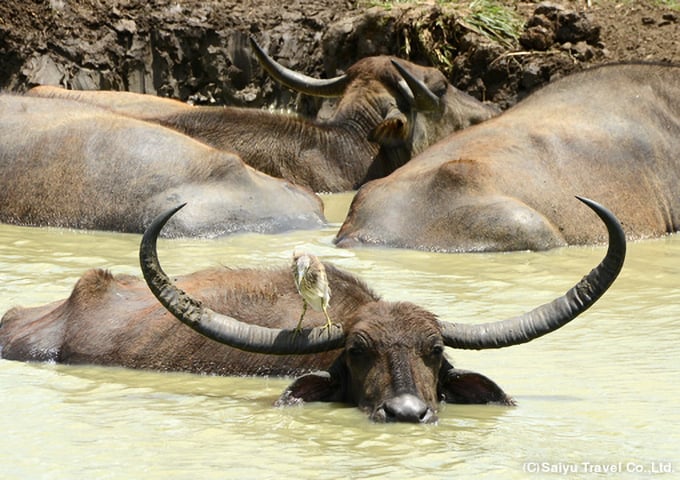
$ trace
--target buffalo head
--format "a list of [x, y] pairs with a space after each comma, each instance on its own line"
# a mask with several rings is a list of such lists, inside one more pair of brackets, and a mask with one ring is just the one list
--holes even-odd
[[[496, 107], [481, 102], [451, 85], [442, 72], [435, 68], [418, 65], [409, 61], [389, 56], [374, 56], [362, 58], [348, 68], [344, 74], [328, 79], [318, 79], [289, 69], [273, 60], [251, 37], [251, 46], [259, 62], [271, 77], [280, 83], [298, 92], [317, 97], [337, 98], [337, 104], [328, 118], [322, 119], [327, 126], [342, 126], [352, 135], [368, 127], [368, 140], [381, 146], [381, 151], [365, 180], [384, 176], [405, 163], [414, 155], [422, 151], [431, 144], [450, 133], [484, 121], [500, 113]], [[354, 141], [365, 141], [363, 137]]]
[[[327, 371], [312, 373], [297, 378], [277, 401], [280, 406], [310, 401], [340, 401], [355, 404], [377, 421], [435, 422], [438, 402], [512, 404], [512, 400], [492, 381], [481, 375], [456, 369], [444, 357], [445, 347], [468, 349], [500, 348], [527, 342], [560, 328], [591, 306], [611, 285], [622, 267], [626, 250], [625, 236], [618, 221], [611, 212], [593, 201], [582, 199], [603, 220], [609, 233], [609, 248], [602, 262], [562, 296], [527, 313], [502, 321], [469, 325], [441, 321], [432, 313], [412, 303], [377, 300], [364, 301], [349, 318], [333, 318], [341, 324], [329, 328], [313, 327], [299, 332], [292, 328], [273, 328], [254, 325], [211, 310], [176, 287], [159, 266], [156, 250], [156, 240], [164, 224], [180, 207], [159, 216], [145, 233], [140, 246], [140, 263], [147, 284], [162, 305], [181, 321], [198, 332], [214, 340], [246, 351], [272, 355], [315, 354], [339, 349], [338, 356]], [[282, 311], [279, 325], [295, 324], [296, 318], [288, 319]], [[335, 303], [347, 300], [334, 298]]]

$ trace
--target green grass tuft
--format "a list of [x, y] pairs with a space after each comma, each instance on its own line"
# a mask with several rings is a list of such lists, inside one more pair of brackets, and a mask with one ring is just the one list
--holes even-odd
[[523, 26], [523, 22], [513, 10], [506, 6], [494, 0], [475, 0], [470, 3], [469, 7], [470, 13], [464, 16], [463, 21], [465, 25], [492, 40], [509, 47], [516, 45]]

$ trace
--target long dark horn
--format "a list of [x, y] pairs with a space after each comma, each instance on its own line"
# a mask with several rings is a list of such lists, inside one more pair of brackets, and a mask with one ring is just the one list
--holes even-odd
[[[412, 93], [412, 100], [417, 109], [421, 111], [433, 111], [439, 109], [439, 99], [429, 88], [426, 84], [414, 76], [396, 60], [392, 60], [392, 63], [399, 72], [410, 89]], [[411, 97], [408, 93], [406, 97]]]
[[348, 83], [348, 79], [347, 75], [343, 75], [330, 79], [317, 79], [289, 69], [281, 65], [267, 55], [251, 36], [250, 41], [255, 54], [263, 68], [268, 72], [270, 76], [280, 83], [292, 89], [312, 96], [323, 97], [337, 97], [342, 95]]
[[453, 348], [468, 349], [480, 349], [499, 348], [527, 342], [560, 328], [586, 310], [598, 300], [616, 279], [624, 263], [626, 248], [625, 234], [618, 220], [608, 209], [589, 199], [576, 197], [594, 210], [606, 225], [609, 238], [609, 245], [606, 255], [599, 265], [562, 296], [523, 315], [502, 321], [475, 325], [469, 325], [441, 322], [445, 344]]
[[158, 216], [147, 229], [143, 236], [140, 247], [140, 265], [147, 284], [160, 303], [178, 319], [193, 329], [209, 338], [236, 348], [250, 352], [281, 355], [317, 353], [343, 347], [346, 338], [340, 326], [334, 326], [329, 329], [317, 327], [300, 331], [268, 328], [242, 322], [231, 317], [217, 313], [203, 306], [172, 283], [159, 264], [156, 246], [158, 235], [167, 221], [185, 205], [181, 205]]

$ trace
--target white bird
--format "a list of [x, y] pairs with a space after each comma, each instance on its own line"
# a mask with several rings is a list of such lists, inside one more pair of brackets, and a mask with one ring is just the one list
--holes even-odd
[[314, 310], [323, 312], [327, 321], [326, 328], [330, 329], [332, 325], [330, 318], [327, 311], [329, 304], [331, 294], [324, 266], [322, 262], [312, 254], [296, 249], [293, 254], [292, 269], [296, 287], [303, 300], [303, 310], [295, 331], [300, 331], [303, 318], [309, 304]]

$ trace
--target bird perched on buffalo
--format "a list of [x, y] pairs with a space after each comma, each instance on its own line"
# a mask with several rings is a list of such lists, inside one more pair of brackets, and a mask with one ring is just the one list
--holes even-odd
[[303, 318], [307, 310], [309, 304], [314, 310], [323, 312], [327, 321], [326, 327], [330, 329], [332, 325], [327, 309], [329, 304], [330, 296], [330, 289], [328, 282], [324, 265], [316, 256], [298, 249], [294, 249], [292, 267], [295, 284], [299, 293], [303, 300], [303, 309], [296, 330], [300, 332]]

